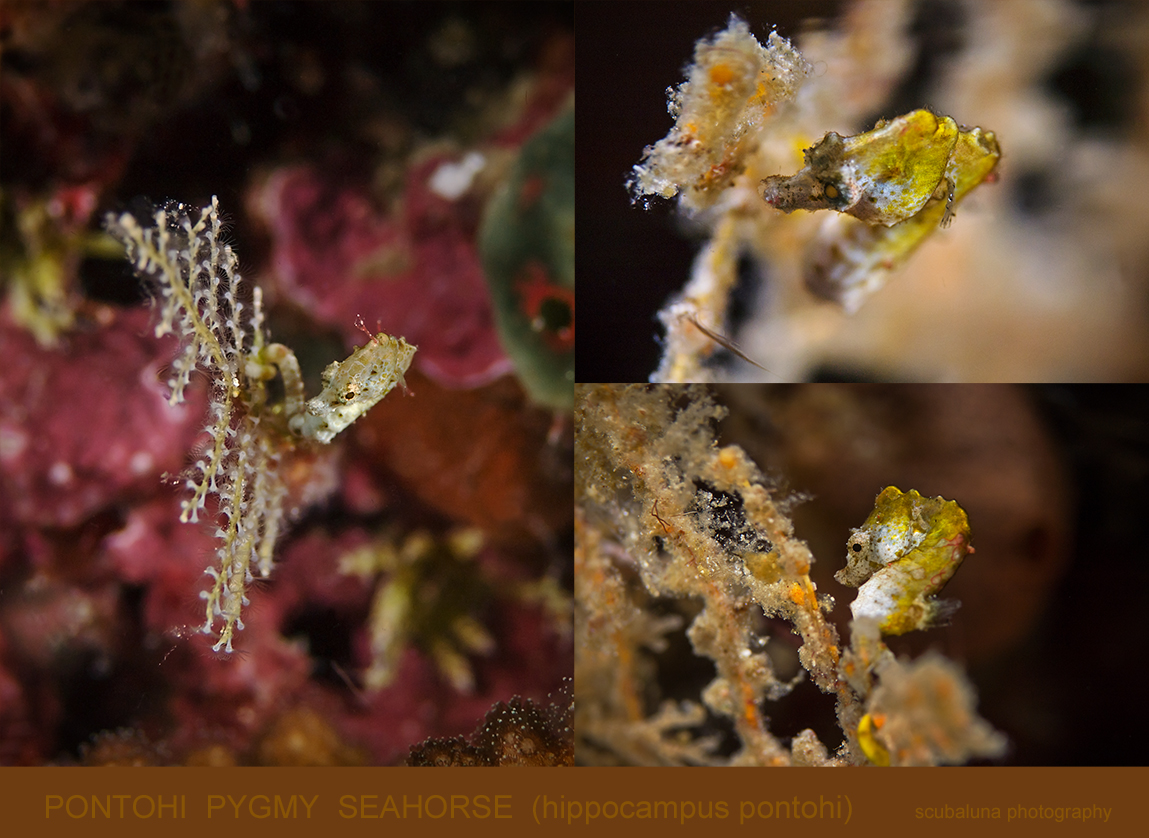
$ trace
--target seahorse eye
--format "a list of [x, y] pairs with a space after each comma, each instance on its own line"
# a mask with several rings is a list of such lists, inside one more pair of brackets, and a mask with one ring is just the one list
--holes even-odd
[[855, 542], [852, 546], [852, 550], [856, 553], [862, 551], [862, 544]]

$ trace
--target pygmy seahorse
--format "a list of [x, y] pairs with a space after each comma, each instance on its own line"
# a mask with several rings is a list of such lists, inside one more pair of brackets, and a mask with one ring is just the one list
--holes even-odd
[[966, 513], [956, 502], [939, 497], [927, 498], [913, 490], [905, 493], [890, 485], [877, 496], [874, 509], [861, 527], [854, 529], [847, 543], [848, 564], [834, 576], [842, 584], [860, 589], [850, 609], [855, 619], [875, 618], [882, 633], [898, 635], [935, 625], [957, 609], [959, 603], [935, 600], [935, 596], [953, 575], [967, 554], [974, 551], [970, 543], [970, 529]]

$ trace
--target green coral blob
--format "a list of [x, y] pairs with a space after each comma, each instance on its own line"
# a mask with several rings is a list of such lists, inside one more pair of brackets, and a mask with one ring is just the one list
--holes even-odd
[[508, 178], [487, 207], [479, 239], [480, 254], [493, 299], [501, 342], [513, 361], [523, 385], [534, 400], [553, 409], [570, 410], [573, 404], [574, 362], [574, 112], [572, 103], [524, 144]]

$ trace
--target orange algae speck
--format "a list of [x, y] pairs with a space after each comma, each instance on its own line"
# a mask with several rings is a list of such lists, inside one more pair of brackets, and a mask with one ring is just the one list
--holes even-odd
[[725, 86], [732, 82], [735, 78], [735, 73], [729, 65], [725, 64], [716, 64], [710, 70], [710, 80], [714, 85]]
[[728, 447], [720, 450], [718, 454], [718, 462], [723, 468], [730, 469], [735, 467], [738, 462], [738, 457], [737, 452], [734, 448]]

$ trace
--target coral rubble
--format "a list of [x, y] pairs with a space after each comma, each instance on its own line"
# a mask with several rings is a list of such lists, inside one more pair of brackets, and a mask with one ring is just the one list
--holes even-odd
[[468, 766], [523, 767], [569, 766], [574, 764], [574, 740], [571, 728], [573, 711], [570, 680], [547, 707], [539, 707], [534, 702], [515, 697], [509, 702], [501, 702], [491, 709], [482, 723], [469, 738], [432, 739], [412, 748], [406, 764], [413, 766]]

